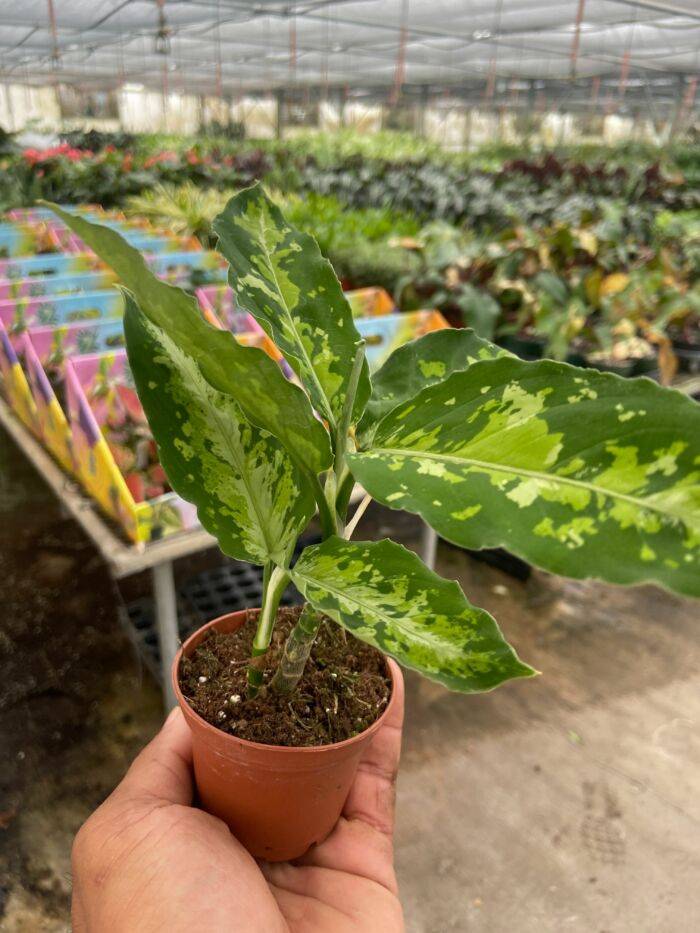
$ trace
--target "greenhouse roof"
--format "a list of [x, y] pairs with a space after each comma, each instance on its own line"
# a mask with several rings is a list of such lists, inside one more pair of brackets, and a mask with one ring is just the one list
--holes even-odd
[[5, 4], [0, 21], [0, 81], [37, 84], [64, 83], [95, 91], [132, 83], [148, 87], [221, 96], [293, 88], [327, 90], [337, 88], [379, 96], [445, 91], [453, 95], [493, 98], [513, 89], [558, 86], [562, 95], [572, 94], [584, 102], [608, 87], [658, 100], [696, 92], [700, 61], [700, 8], [697, 0], [389, 0], [308, 0], [294, 3], [271, 0], [26, 0]]

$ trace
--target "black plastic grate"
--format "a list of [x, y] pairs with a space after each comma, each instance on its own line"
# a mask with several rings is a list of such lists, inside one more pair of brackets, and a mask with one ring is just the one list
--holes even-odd
[[[222, 566], [204, 571], [184, 583], [180, 590], [180, 597], [190, 605], [199, 618], [201, 624], [219, 616], [245, 608], [255, 608], [260, 606], [262, 597], [262, 568], [239, 562], [231, 562]], [[285, 606], [299, 604], [303, 599], [294, 586], [289, 586], [283, 596], [280, 604]]]
[[[183, 582], [177, 592], [178, 621], [180, 641], [184, 641], [194, 630], [209, 621], [222, 615], [247, 608], [257, 608], [261, 605], [263, 569], [240, 561], [229, 560], [224, 564], [201, 572]], [[160, 654], [153, 599], [145, 597], [129, 603], [126, 607], [126, 615], [135, 635], [136, 644], [145, 663], [156, 677], [160, 679]], [[281, 606], [299, 605], [304, 599], [291, 583], [281, 598]], [[320, 541], [319, 536], [309, 536], [300, 541], [295, 553], [295, 559], [303, 548]]]

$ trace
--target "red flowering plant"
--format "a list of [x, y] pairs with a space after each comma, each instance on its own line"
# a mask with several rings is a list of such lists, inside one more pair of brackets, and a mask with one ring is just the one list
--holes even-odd
[[83, 150], [75, 148], [64, 142], [58, 145], [39, 150], [34, 148], [28, 148], [23, 151], [22, 156], [30, 165], [45, 163], [58, 158], [65, 158], [72, 162], [78, 162], [84, 159], [90, 159], [94, 157], [93, 151], [87, 150]]
[[267, 174], [273, 167], [268, 157], [261, 149], [232, 153], [197, 143], [184, 150], [166, 149], [148, 152], [137, 148], [124, 150], [110, 144], [97, 151], [63, 142], [43, 149], [28, 148], [10, 158], [5, 175], [9, 176], [9, 184], [4, 176], [0, 203], [9, 206], [32, 203], [43, 198], [66, 203], [99, 203], [105, 207], [121, 206], [129, 196], [138, 194], [160, 183], [179, 185], [190, 182], [219, 190], [247, 185]]

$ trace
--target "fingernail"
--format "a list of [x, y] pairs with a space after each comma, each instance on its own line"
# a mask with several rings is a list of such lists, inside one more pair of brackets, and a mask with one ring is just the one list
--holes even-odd
[[176, 717], [180, 711], [179, 706], [175, 706], [170, 712], [167, 717], [165, 723], [166, 725], [172, 721]]

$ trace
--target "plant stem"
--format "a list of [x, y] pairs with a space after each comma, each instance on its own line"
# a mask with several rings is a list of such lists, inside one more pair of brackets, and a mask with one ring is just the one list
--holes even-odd
[[338, 497], [348, 472], [345, 459], [355, 400], [365, 358], [365, 343], [362, 339], [357, 346], [340, 417], [334, 437], [334, 461], [333, 470], [328, 472], [326, 477], [325, 488], [321, 489], [319, 480], [318, 486], [323, 498], [315, 491], [316, 498], [324, 539], [333, 534], [342, 534], [342, 513], [338, 509]]
[[[336, 510], [339, 491], [347, 477], [345, 457], [356, 395], [365, 357], [364, 350], [365, 342], [361, 340], [357, 347], [343, 406], [335, 437], [335, 459], [333, 472], [328, 476], [325, 491], [317, 475], [308, 474], [311, 481], [324, 539], [338, 533], [338, 515]], [[271, 683], [278, 692], [287, 693], [293, 689], [301, 676], [320, 623], [320, 616], [307, 604], [286, 643], [282, 660]], [[248, 670], [248, 692], [251, 697], [256, 695], [262, 682], [263, 666], [261, 661], [268, 649], [280, 597], [289, 577], [286, 571], [279, 568], [272, 570], [268, 564], [265, 569], [263, 603], [258, 629], [252, 651], [252, 660]]]
[[344, 521], [347, 511], [350, 499], [355, 483], [354, 478], [348, 470], [341, 479], [336, 498], [336, 511], [340, 521]]
[[349, 379], [340, 419], [337, 430], [335, 450], [335, 462], [334, 471], [338, 484], [345, 465], [345, 455], [347, 443], [347, 439], [351, 424], [355, 400], [365, 358], [365, 341], [361, 340], [358, 344]]
[[290, 694], [295, 688], [302, 675], [314, 641], [321, 623], [321, 615], [307, 603], [286, 642], [284, 652], [270, 685], [277, 693]]
[[257, 694], [262, 683], [265, 656], [269, 646], [280, 600], [289, 579], [288, 572], [281, 567], [273, 567], [268, 563], [264, 568], [262, 605], [256, 633], [251, 652], [251, 661], [247, 670], [248, 692], [249, 698], [254, 698]]
[[337, 521], [334, 510], [330, 506], [327, 498], [318, 476], [308, 474], [312, 483], [313, 493], [316, 501], [322, 530], [322, 537], [325, 539], [337, 533]]
[[347, 524], [342, 535], [348, 540], [350, 539], [364, 513], [371, 502], [373, 498], [367, 493], [360, 502], [353, 514], [352, 518]]

